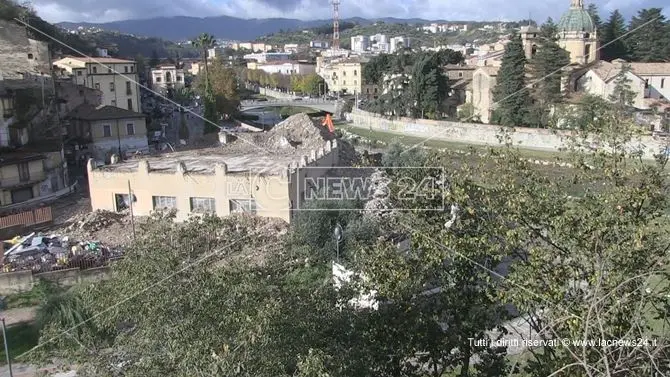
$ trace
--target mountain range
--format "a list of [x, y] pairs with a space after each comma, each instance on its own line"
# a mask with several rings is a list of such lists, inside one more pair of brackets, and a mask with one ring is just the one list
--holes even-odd
[[[104, 30], [137, 35], [160, 38], [173, 41], [180, 41], [189, 40], [202, 33], [209, 33], [217, 38], [233, 40], [248, 41], [283, 30], [298, 30], [322, 26], [332, 23], [332, 20], [315, 20], [307, 21], [295, 19], [281, 18], [253, 19], [245, 19], [228, 16], [207, 17], [203, 18], [182, 16], [164, 17], [140, 20], [127, 20], [103, 23], [62, 22], [56, 25], [72, 31], [80, 26], [85, 28], [96, 27]], [[406, 23], [411, 24], [437, 22], [446, 22], [444, 21], [432, 21], [420, 19], [408, 19], [386, 18], [375, 19], [352, 18], [341, 21], [352, 22], [363, 25], [367, 25], [380, 21], [387, 23]]]

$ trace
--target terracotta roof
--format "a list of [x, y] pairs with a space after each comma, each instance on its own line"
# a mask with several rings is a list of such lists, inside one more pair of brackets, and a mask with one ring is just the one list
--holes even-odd
[[635, 63], [631, 62], [633, 63], [629, 63], [632, 71], [638, 75], [670, 75], [670, 63]]
[[134, 61], [115, 58], [107, 57], [83, 57], [67, 56], [66, 58], [77, 60], [81, 62], [88, 63], [103, 63], [101, 64], [110, 63], [135, 63]]
[[84, 103], [77, 107], [67, 114], [67, 118], [86, 120], [92, 121], [97, 120], [112, 120], [117, 119], [140, 118], [146, 117], [145, 114], [132, 111], [112, 106], [104, 106], [96, 107], [90, 104]]

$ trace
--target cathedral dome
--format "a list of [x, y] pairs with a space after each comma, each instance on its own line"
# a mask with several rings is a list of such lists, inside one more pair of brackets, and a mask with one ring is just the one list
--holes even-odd
[[583, 0], [572, 0], [572, 4], [569, 10], [563, 14], [557, 26], [558, 32], [584, 32], [591, 33], [595, 32], [596, 27], [589, 13], [584, 9]]

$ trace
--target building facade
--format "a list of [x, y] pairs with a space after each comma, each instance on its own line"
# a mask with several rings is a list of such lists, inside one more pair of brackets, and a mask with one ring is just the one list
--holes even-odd
[[670, 63], [639, 63], [631, 62], [629, 64], [632, 72], [645, 81], [645, 87], [644, 98], [659, 100], [670, 100]]
[[360, 35], [352, 37], [351, 38], [351, 50], [355, 52], [364, 52], [369, 50], [370, 45], [370, 41], [368, 36]]
[[85, 152], [88, 156], [94, 158], [98, 161], [110, 161], [113, 154], [124, 156], [139, 152], [144, 153], [148, 152], [148, 144], [146, 124], [146, 118], [144, 114], [109, 106], [102, 106], [96, 107], [89, 104], [82, 104], [67, 115], [66, 120], [67, 135], [69, 139], [77, 141], [80, 150]]
[[329, 91], [335, 93], [358, 94], [364, 93], [365, 84], [362, 75], [362, 71], [365, 65], [366, 61], [360, 58], [351, 58], [335, 59], [327, 61], [321, 57], [317, 59], [316, 73], [326, 81]]
[[570, 8], [561, 18], [557, 25], [559, 41], [558, 42], [559, 46], [567, 51], [570, 56], [570, 62], [578, 64], [585, 65], [599, 60], [598, 32], [594, 22], [586, 9], [584, 9], [584, 0], [571, 0]]
[[472, 104], [475, 110], [475, 114], [479, 116], [480, 120], [484, 123], [490, 123], [492, 115], [494, 109], [493, 90], [496, 84], [499, 67], [480, 67], [473, 73], [472, 88]]
[[102, 91], [102, 104], [117, 107], [131, 111], [139, 111], [141, 107], [140, 90], [137, 71], [137, 66], [134, 61], [112, 58], [91, 58], [67, 57], [54, 62], [54, 65], [70, 75], [76, 84]]
[[258, 69], [270, 74], [276, 73], [286, 75], [302, 75], [311, 74], [316, 72], [316, 65], [314, 64], [299, 62], [288, 61], [289, 62], [260, 63], [250, 62], [246, 65], [248, 69]]
[[184, 79], [184, 73], [183, 69], [179, 69], [174, 65], [162, 65], [158, 67], [151, 69], [152, 86], [152, 90], [165, 96], [170, 96], [176, 90], [183, 88], [185, 84]]
[[145, 216], [156, 210], [165, 209], [177, 209], [177, 220], [183, 221], [193, 214], [209, 213], [222, 216], [240, 212], [266, 217], [280, 218], [290, 223], [294, 209], [299, 209], [307, 189], [299, 184], [312, 174], [318, 175], [323, 173], [325, 169], [310, 169], [310, 167], [331, 167], [339, 164], [337, 141], [329, 141], [321, 149], [311, 152], [309, 157], [270, 155], [225, 154], [225, 150], [217, 149], [195, 152], [180, 152], [147, 159], [119, 162], [96, 168], [94, 161], [89, 160], [88, 169], [91, 203], [93, 210], [102, 209], [113, 211], [123, 210], [129, 206], [129, 181], [133, 198], [133, 211], [136, 215]]
[[411, 47], [410, 39], [407, 37], [402, 36], [398, 36], [390, 39], [390, 53], [393, 53], [403, 48], [407, 48]]
[[51, 151], [41, 151], [26, 149], [14, 152], [4, 153], [0, 163], [0, 207], [4, 207], [34, 200], [51, 194], [67, 186], [68, 179], [63, 150], [56, 147]]

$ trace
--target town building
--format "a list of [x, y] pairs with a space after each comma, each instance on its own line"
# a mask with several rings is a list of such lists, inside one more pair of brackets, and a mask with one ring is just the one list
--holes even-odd
[[224, 55], [224, 48], [219, 46], [215, 47], [214, 47], [207, 50], [207, 55], [208, 59], [215, 59]]
[[11, 152], [4, 152], [0, 158], [0, 207], [4, 209], [11, 205], [25, 204], [33, 200], [47, 196], [65, 187], [68, 181], [62, 149], [59, 144], [53, 144], [31, 147], [24, 147]]
[[102, 91], [102, 104], [109, 106], [113, 106], [132, 111], [141, 110], [141, 103], [136, 62], [122, 59], [112, 58], [67, 57], [53, 62], [55, 66], [72, 76], [73, 83]]
[[388, 53], [390, 49], [390, 45], [387, 36], [383, 34], [376, 34], [369, 37], [370, 43], [370, 49], [375, 52], [382, 53]]
[[324, 79], [330, 92], [348, 94], [363, 94], [365, 85], [363, 81], [362, 72], [367, 60], [361, 57], [353, 57], [328, 60], [320, 56], [317, 60], [316, 73]]
[[645, 89], [644, 98], [655, 100], [670, 100], [670, 63], [649, 63], [631, 62], [629, 64], [632, 71], [639, 77], [645, 81]]
[[281, 62], [275, 62], [261, 63], [251, 62], [247, 63], [247, 68], [253, 70], [261, 70], [269, 74], [277, 73], [285, 75], [302, 75], [311, 74], [316, 72], [316, 65], [312, 63], [292, 61]]
[[299, 208], [305, 197], [306, 185], [302, 183], [306, 176], [320, 176], [339, 162], [337, 140], [324, 141], [324, 147], [310, 152], [308, 157], [302, 157], [297, 154], [272, 154], [258, 151], [238, 152], [228, 151], [223, 147], [184, 152], [180, 152], [142, 159], [134, 159], [97, 167], [92, 159], [88, 162], [89, 188], [92, 208], [116, 211], [124, 210], [129, 204], [129, 183], [132, 194], [133, 214], [144, 216], [161, 209], [175, 209], [178, 222], [185, 220], [192, 214], [208, 213], [223, 216], [235, 213], [248, 213], [264, 217], [278, 218], [291, 222], [293, 211]]
[[492, 115], [494, 109], [493, 90], [496, 85], [499, 67], [485, 66], [487, 67], [478, 67], [473, 74], [472, 87], [472, 104], [477, 115], [483, 123], [490, 123]]
[[393, 53], [404, 48], [407, 48], [411, 47], [410, 40], [408, 37], [401, 36], [397, 36], [390, 39], [390, 53]]
[[298, 53], [299, 49], [299, 45], [297, 44], [285, 44], [283, 47], [283, 52], [287, 53], [292, 54]]
[[183, 88], [185, 84], [184, 79], [184, 73], [183, 69], [179, 68], [172, 64], [167, 65], [161, 65], [155, 68], [151, 69], [152, 90], [165, 96], [171, 97], [175, 90]]
[[520, 31], [520, 35], [526, 59], [532, 59], [535, 55], [537, 53], [540, 30], [537, 27], [530, 25], [526, 26], [522, 26]]
[[351, 50], [355, 52], [363, 52], [368, 51], [368, 50], [370, 46], [370, 40], [368, 36], [360, 35], [352, 37], [351, 38]]
[[139, 152], [144, 153], [148, 152], [148, 144], [146, 124], [146, 118], [145, 114], [110, 106], [95, 106], [91, 104], [85, 103], [79, 106], [66, 115], [65, 120], [68, 139], [77, 144], [76, 150], [99, 161], [109, 162], [113, 154], [124, 156]]
[[575, 63], [583, 65], [591, 63], [599, 59], [598, 33], [596, 26], [588, 12], [584, 7], [584, 0], [571, 0], [571, 4], [569, 10], [563, 14], [557, 25], [557, 29], [559, 33], [559, 46], [564, 49], [569, 53], [571, 63]]
[[310, 41], [310, 48], [315, 49], [326, 49], [330, 48], [330, 42], [326, 41]]
[[290, 53], [278, 52], [273, 53], [267, 52], [261, 53], [255, 53], [244, 55], [242, 59], [249, 60], [254, 60], [259, 63], [262, 63], [274, 61], [285, 61], [290, 59], [291, 55]]

